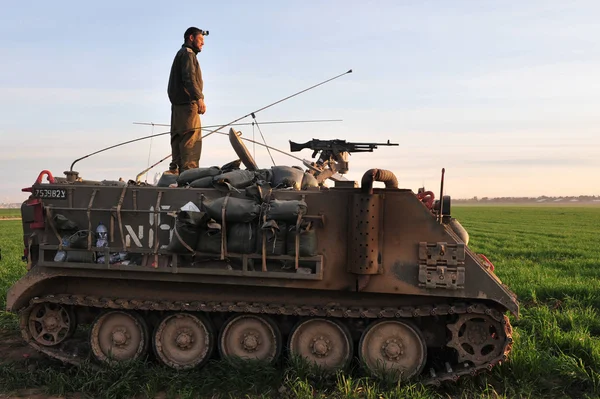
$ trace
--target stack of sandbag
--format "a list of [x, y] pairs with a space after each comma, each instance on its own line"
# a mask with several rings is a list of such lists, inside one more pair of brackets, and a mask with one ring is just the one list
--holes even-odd
[[192, 253], [219, 254], [223, 260], [228, 253], [243, 254], [264, 254], [264, 256], [283, 255], [287, 254], [296, 257], [315, 256], [317, 248], [316, 233], [310, 223], [304, 222], [302, 218], [307, 212], [307, 203], [303, 200], [287, 200], [271, 199], [271, 188], [255, 184], [246, 188], [247, 198], [234, 197], [230, 194], [209, 200], [203, 199], [197, 212], [179, 211], [175, 225], [175, 231], [167, 250], [178, 253]]
[[[316, 232], [310, 223], [303, 222], [302, 218], [307, 212], [307, 203], [303, 200], [275, 200], [269, 201], [266, 216], [267, 220], [271, 221], [275, 221], [283, 232], [279, 231], [279, 236], [286, 243], [279, 246], [284, 250], [281, 252], [291, 256], [308, 256], [315, 256], [317, 251], [317, 241]], [[275, 234], [272, 232], [267, 238]], [[298, 246], [299, 252], [295, 251]]]
[[239, 169], [239, 160], [219, 167], [215, 166], [204, 168], [196, 168], [187, 170], [178, 175], [164, 173], [157, 183], [157, 187], [168, 187], [175, 184], [179, 187], [204, 188], [219, 188], [237, 192], [255, 184], [261, 185], [268, 184], [275, 189], [305, 190], [318, 187], [319, 185], [315, 177], [298, 166], [274, 166], [269, 169], [260, 169], [252, 171]]

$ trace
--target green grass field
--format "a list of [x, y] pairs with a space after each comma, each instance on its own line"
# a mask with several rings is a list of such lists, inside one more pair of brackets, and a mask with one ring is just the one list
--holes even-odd
[[[302, 365], [273, 367], [244, 363], [236, 365], [217, 360], [201, 370], [177, 373], [152, 364], [140, 363], [99, 370], [91, 366], [70, 367], [48, 360], [40, 360], [33, 369], [30, 364], [0, 364], [0, 392], [9, 392], [26, 388], [40, 388], [50, 394], [82, 393], [92, 397], [152, 397], [161, 391], [169, 397], [203, 397], [358, 398], [501, 397], [564, 398], [600, 397], [600, 250], [600, 207], [466, 207], [454, 207], [453, 213], [470, 233], [472, 250], [485, 254], [494, 262], [497, 274], [519, 297], [521, 304], [521, 319], [513, 319], [515, 344], [509, 361], [488, 373], [434, 389], [414, 384], [395, 386], [367, 378], [357, 368], [345, 374], [323, 375]], [[0, 245], [3, 257], [0, 266], [0, 305], [4, 308], [7, 288], [26, 271], [20, 259], [22, 252], [20, 221], [0, 221]], [[0, 316], [0, 337], [16, 333], [15, 317], [3, 312]]]
[[11, 208], [9, 209], [0, 209], [0, 220], [10, 218], [10, 219], [15, 218], [19, 218], [21, 217], [21, 213], [20, 209], [15, 209]]

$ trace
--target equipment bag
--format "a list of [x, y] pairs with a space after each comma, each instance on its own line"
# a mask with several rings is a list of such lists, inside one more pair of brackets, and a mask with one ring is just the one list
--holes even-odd
[[94, 233], [87, 230], [79, 230], [73, 234], [69, 237], [67, 246], [71, 248], [82, 249], [87, 249], [88, 245], [88, 237], [91, 233], [92, 237], [92, 242], [94, 242]]
[[53, 220], [55, 224], [58, 231], [74, 231], [78, 229], [78, 228], [77, 224], [63, 215], [61, 214], [55, 214], [53, 218]]

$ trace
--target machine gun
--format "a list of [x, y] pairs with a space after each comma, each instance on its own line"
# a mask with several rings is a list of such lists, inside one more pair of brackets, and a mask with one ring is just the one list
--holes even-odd
[[336, 173], [344, 174], [348, 172], [349, 168], [349, 164], [348, 157], [350, 153], [357, 152], [371, 152], [379, 146], [397, 146], [400, 144], [390, 142], [388, 139], [387, 143], [359, 143], [349, 142], [339, 139], [325, 140], [314, 139], [305, 143], [297, 143], [290, 141], [290, 152], [297, 152], [307, 148], [313, 150], [312, 158], [314, 158], [319, 155], [318, 160], [314, 162], [303, 160], [304, 165], [310, 169], [320, 183], [326, 179], [331, 177]]

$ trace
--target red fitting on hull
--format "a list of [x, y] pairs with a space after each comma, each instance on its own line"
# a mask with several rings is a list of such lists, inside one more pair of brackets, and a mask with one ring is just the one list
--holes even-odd
[[[51, 172], [47, 170], [42, 170], [38, 176], [34, 184], [39, 184], [41, 183], [44, 176], [47, 176], [47, 181], [52, 184], [54, 184], [55, 180]], [[32, 192], [32, 187], [22, 188], [22, 192]]]

